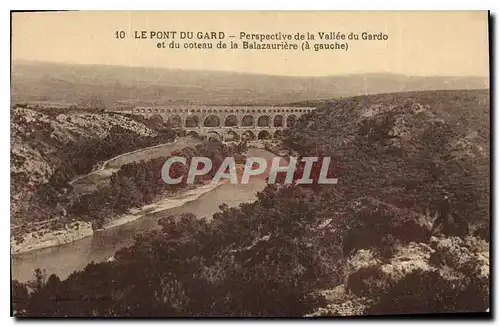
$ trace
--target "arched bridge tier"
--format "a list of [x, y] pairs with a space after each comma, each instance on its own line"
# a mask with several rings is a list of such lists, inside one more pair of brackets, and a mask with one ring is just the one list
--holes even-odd
[[200, 127], [198, 128], [184, 128], [186, 134], [196, 137], [199, 136], [204, 136], [213, 137], [225, 141], [235, 141], [246, 140], [250, 141], [255, 140], [263, 140], [277, 138], [283, 135], [283, 127], [278, 128], [272, 127], [261, 127], [249, 128], [239, 127], [241, 128], [227, 127], [214, 128], [212, 127]]
[[301, 116], [316, 109], [312, 107], [261, 107], [229, 106], [174, 106], [158, 107], [137, 107], [132, 110], [133, 114], [140, 115], [150, 118], [155, 118], [164, 122], [175, 128], [183, 128], [188, 133], [200, 135], [208, 135], [212, 132], [213, 135], [222, 139], [226, 140], [228, 136], [243, 138], [267, 139], [269, 136], [274, 137], [285, 128], [292, 127]]

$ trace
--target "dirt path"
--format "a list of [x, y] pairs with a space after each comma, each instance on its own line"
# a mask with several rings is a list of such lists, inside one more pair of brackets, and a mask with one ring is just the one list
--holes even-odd
[[122, 157], [128, 155], [142, 151], [156, 148], [167, 145], [173, 145], [179, 141], [174, 141], [174, 142], [162, 144], [136, 150], [118, 155], [103, 162], [98, 169], [94, 170], [87, 174], [79, 176], [68, 183], [71, 185], [75, 182], [79, 180], [89, 176], [97, 172], [104, 170], [109, 162]]
[[[80, 180], [102, 171], [106, 169], [112, 169], [116, 167], [109, 167], [113, 162], [118, 161], [122, 158], [134, 154], [144, 152], [167, 146], [169, 147], [168, 152], [169, 153], [173, 151], [178, 150], [185, 147], [194, 145], [200, 143], [200, 141], [190, 138], [181, 138], [173, 142], [161, 144], [149, 147], [139, 149], [118, 155], [107, 160], [102, 163], [99, 168], [87, 174], [79, 176], [68, 183], [71, 185]], [[117, 165], [119, 167], [132, 161], [127, 161]]]

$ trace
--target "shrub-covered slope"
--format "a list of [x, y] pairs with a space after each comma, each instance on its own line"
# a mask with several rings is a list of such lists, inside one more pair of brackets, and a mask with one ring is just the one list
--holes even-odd
[[[145, 146], [152, 145], [158, 142], [172, 140], [173, 134], [160, 134], [151, 124], [123, 115], [108, 113], [94, 113], [89, 111], [61, 113], [46, 111], [33, 110], [20, 107], [16, 107], [11, 110], [11, 208], [12, 220], [14, 224], [20, 221], [32, 221], [37, 213], [42, 215], [39, 219], [50, 219], [51, 217], [42, 217], [44, 213], [34, 209], [42, 196], [51, 197], [53, 192], [62, 192], [69, 187], [68, 182], [76, 176], [90, 172], [97, 164], [116, 155]], [[45, 185], [45, 191], [41, 190], [41, 185]]]
[[384, 314], [485, 311], [489, 306], [489, 282], [490, 130], [489, 93], [485, 91], [435, 91], [363, 96], [327, 103], [301, 120], [294, 130], [289, 133], [286, 142], [303, 154], [335, 155], [338, 161], [338, 183], [334, 189], [320, 189], [321, 194], [334, 199], [332, 227], [343, 226], [342, 249], [346, 261], [343, 267], [343, 285], [339, 286], [328, 296], [330, 304], [311, 315]]
[[338, 174], [339, 182], [334, 189], [339, 203], [351, 201], [358, 197], [372, 197], [397, 207], [407, 208], [420, 213], [438, 210], [445, 194], [449, 199], [457, 218], [469, 222], [474, 232], [487, 235], [489, 216], [490, 142], [489, 109], [489, 91], [431, 91], [360, 96], [328, 103], [304, 117], [289, 135], [286, 142], [303, 154], [313, 154], [319, 151], [324, 154], [335, 155], [339, 167]]

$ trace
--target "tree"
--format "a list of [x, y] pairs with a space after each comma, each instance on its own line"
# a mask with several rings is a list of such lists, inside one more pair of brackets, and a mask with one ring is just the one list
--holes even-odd
[[29, 305], [29, 300], [30, 298], [27, 287], [23, 284], [16, 280], [12, 281], [12, 303], [15, 316], [19, 317], [25, 315]]

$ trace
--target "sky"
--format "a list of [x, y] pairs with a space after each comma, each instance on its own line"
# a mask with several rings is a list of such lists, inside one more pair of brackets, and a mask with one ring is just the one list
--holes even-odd
[[[487, 11], [401, 12], [335, 12], [331, 11], [313, 12], [298, 11], [294, 12], [227, 12], [215, 11], [209, 12], [82, 11], [78, 12], [56, 12], [12, 13], [12, 59], [87, 64], [96, 64], [229, 71], [298, 76], [317, 76], [382, 72], [421, 76], [445, 75], [466, 76], [489, 76], [488, 31], [488, 15]], [[148, 34], [152, 31], [178, 31], [204, 32], [225, 32], [225, 41], [236, 40], [241, 44], [240, 33], [310, 33], [316, 36], [310, 43], [332, 43], [318, 39], [319, 32], [362, 33], [384, 33], [389, 36], [387, 41], [357, 41], [347, 40], [348, 51], [336, 50], [309, 51], [221, 49], [204, 50], [182, 49], [157, 49], [157, 43], [164, 40], [134, 39], [134, 33], [144, 31]], [[123, 40], [116, 37], [116, 31], [124, 31], [126, 36]], [[198, 42], [210, 42], [201, 40], [192, 40]]]

